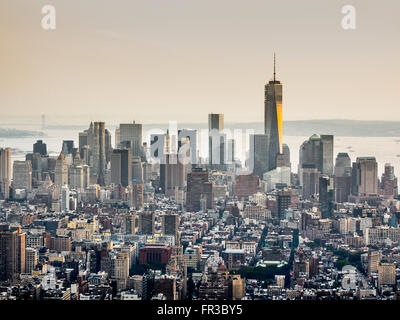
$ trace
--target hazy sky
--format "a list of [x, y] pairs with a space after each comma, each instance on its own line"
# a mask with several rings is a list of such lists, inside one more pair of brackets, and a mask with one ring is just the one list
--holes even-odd
[[[189, 122], [206, 122], [208, 112], [225, 113], [225, 121], [263, 121], [263, 86], [271, 77], [273, 52], [277, 52], [277, 75], [284, 85], [284, 120], [334, 118], [400, 120], [399, 94], [400, 48], [400, 1], [396, 0], [324, 0], [245, 0], [0, 0], [0, 110], [2, 118], [21, 116], [59, 115], [68, 122], [93, 120], [118, 121], [136, 120], [143, 123], [162, 122], [173, 120]], [[41, 28], [41, 7], [46, 4], [53, 4], [57, 11], [57, 30], [47, 32]], [[357, 30], [343, 30], [341, 26], [341, 7], [348, 4], [354, 5], [357, 11]]]

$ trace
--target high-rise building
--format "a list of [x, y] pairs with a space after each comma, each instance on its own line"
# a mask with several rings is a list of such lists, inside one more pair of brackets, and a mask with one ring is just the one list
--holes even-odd
[[139, 209], [143, 207], [144, 198], [143, 197], [143, 184], [141, 183], [135, 182], [133, 181], [131, 185], [131, 206], [135, 209]]
[[69, 204], [70, 200], [69, 195], [70, 197], [70, 192], [68, 186], [69, 185], [63, 185], [61, 188], [61, 211], [64, 212], [69, 211], [70, 207]]
[[13, 189], [23, 189], [27, 192], [31, 192], [32, 190], [32, 166], [30, 161], [14, 161], [13, 166]]
[[125, 142], [129, 142], [129, 147], [132, 151], [132, 155], [133, 157], [138, 156], [142, 156], [142, 124], [135, 123], [135, 121], [131, 122], [133, 123], [120, 124], [119, 129], [119, 145], [115, 146], [121, 148], [122, 146], [121, 144]]
[[212, 113], [208, 115], [209, 142], [209, 163], [212, 169], [222, 170], [226, 169], [225, 161], [226, 161], [225, 151], [226, 141], [226, 136], [223, 132], [224, 128], [224, 114], [214, 114]]
[[111, 145], [111, 137], [107, 129], [107, 133], [106, 134], [105, 122], [91, 122], [89, 129], [79, 134], [79, 149], [81, 154], [81, 158], [85, 160], [83, 161], [91, 167], [90, 173], [96, 180], [99, 185], [104, 185], [104, 182], [107, 164], [107, 156], [110, 151]]
[[321, 135], [322, 151], [321, 149], [322, 155], [322, 169], [321, 173], [324, 174], [328, 175], [332, 175], [334, 170], [333, 161], [334, 140], [334, 136], [332, 135]]
[[283, 144], [282, 146], [284, 158], [285, 160], [285, 166], [291, 168], [290, 154], [290, 150], [287, 144]]
[[380, 261], [381, 255], [382, 254], [378, 251], [370, 251], [368, 254], [368, 275], [370, 275], [373, 273], [377, 273], [378, 271], [378, 266]]
[[[79, 149], [80, 157], [83, 159], [85, 159], [84, 150], [86, 148], [88, 148], [88, 130], [83, 131], [85, 132], [79, 132]], [[86, 163], [85, 161], [85, 164], [89, 164], [88, 160], [88, 158]]]
[[32, 272], [38, 263], [38, 261], [39, 255], [37, 250], [33, 248], [29, 247], [27, 247], [25, 253], [26, 254], [25, 259], [25, 272], [28, 274], [32, 273]]
[[253, 166], [252, 172], [261, 179], [263, 178], [263, 174], [271, 170], [269, 164], [268, 143], [269, 139], [268, 135], [264, 134], [255, 134], [250, 136], [250, 142], [249, 157], [250, 155], [249, 163], [250, 171]]
[[353, 164], [352, 171], [352, 193], [357, 196], [358, 195], [366, 196], [371, 195], [378, 195], [378, 176], [377, 163], [375, 157], [358, 157]]
[[143, 183], [144, 181], [144, 176], [143, 178], [144, 173], [143, 170], [143, 166], [141, 157], [137, 156], [134, 156], [132, 159], [132, 179], [138, 183]]
[[37, 140], [35, 144], [33, 144], [33, 153], [37, 153], [43, 156], [46, 156], [47, 154], [47, 145], [41, 140]]
[[384, 172], [382, 175], [381, 182], [381, 187], [382, 193], [384, 197], [390, 199], [397, 198], [398, 194], [398, 186], [397, 179], [394, 174], [394, 168], [390, 163], [386, 163], [385, 165]]
[[68, 167], [66, 162], [65, 157], [61, 152], [56, 162], [54, 177], [54, 181], [55, 185], [61, 186], [68, 185]]
[[320, 174], [324, 174], [333, 175], [333, 135], [322, 135], [314, 134], [307, 140], [303, 142], [300, 148], [299, 155], [299, 174], [301, 177], [301, 170], [303, 165], [314, 165], [317, 169]]
[[8, 280], [17, 278], [20, 273], [25, 273], [25, 252], [26, 234], [21, 232], [21, 227], [12, 227], [6, 224], [0, 224], [0, 280]]
[[65, 156], [67, 156], [69, 154], [73, 154], [74, 152], [74, 141], [72, 140], [64, 140], [62, 144], [62, 149], [61, 153]]
[[334, 193], [333, 178], [332, 178], [328, 175], [323, 175], [319, 177], [319, 201], [321, 212], [322, 217], [323, 219], [330, 218], [332, 212], [333, 206], [334, 197]]
[[85, 189], [89, 187], [90, 183], [90, 167], [88, 165], [84, 165], [83, 168], [83, 188]]
[[351, 192], [351, 170], [352, 172], [351, 163], [351, 159], [347, 153], [338, 153], [335, 163], [334, 171], [335, 201], [339, 203], [348, 201], [348, 198]]
[[181, 188], [185, 187], [185, 165], [178, 159], [178, 155], [174, 154], [166, 154], [166, 160], [165, 164], [160, 164], [160, 185], [162, 192], [168, 196], [174, 195], [176, 187]]
[[179, 219], [179, 215], [169, 211], [166, 214], [162, 215], [162, 231], [163, 235], [172, 235], [176, 237], [178, 236]]
[[8, 199], [9, 197], [10, 188], [11, 182], [11, 148], [0, 148], [0, 199]]
[[187, 191], [186, 202], [187, 210], [196, 212], [201, 210], [201, 201], [203, 200], [205, 204], [206, 209], [212, 209], [214, 206], [213, 183], [209, 181], [208, 172], [209, 171], [205, 171], [201, 168], [194, 168], [191, 173], [188, 174], [187, 179]]
[[214, 129], [220, 132], [222, 132], [224, 128], [224, 115], [222, 114], [214, 114], [212, 113], [208, 115], [208, 125], [209, 131], [210, 131]]
[[113, 265], [114, 266], [113, 275], [117, 282], [117, 289], [119, 290], [123, 290], [126, 288], [129, 275], [129, 254], [126, 252], [118, 252], [115, 257]]
[[315, 195], [319, 192], [319, 179], [320, 173], [314, 165], [307, 165], [305, 164], [301, 170], [302, 174], [300, 178], [301, 178], [302, 184], [302, 195], [304, 199], [309, 199]]
[[291, 190], [287, 189], [282, 189], [284, 190], [279, 190], [277, 194], [277, 219], [281, 220], [282, 219], [285, 217], [284, 215], [286, 208], [287, 210], [290, 206], [291, 200]]
[[351, 174], [351, 160], [348, 154], [349, 153], [338, 153], [336, 158], [334, 170], [334, 174], [336, 177], [341, 176], [339, 177], [346, 176], [350, 176]]
[[69, 174], [69, 185], [71, 189], [79, 190], [81, 191], [85, 189], [84, 179], [84, 175], [83, 162], [80, 157], [80, 153], [77, 153], [74, 158], [73, 165], [69, 168], [68, 172]]
[[127, 187], [132, 181], [132, 159], [130, 150], [126, 149], [114, 149], [111, 158], [111, 181], [113, 184], [120, 185]]
[[139, 226], [138, 224], [140, 234], [154, 234], [155, 230], [155, 213], [150, 211], [139, 212]]
[[282, 140], [283, 131], [282, 120], [282, 85], [280, 81], [276, 80], [275, 59], [275, 54], [274, 56], [274, 69], [273, 80], [269, 81], [265, 86], [265, 94], [264, 125], [264, 133], [267, 137], [267, 151], [268, 161], [267, 172], [276, 168], [276, 156], [283, 153]]

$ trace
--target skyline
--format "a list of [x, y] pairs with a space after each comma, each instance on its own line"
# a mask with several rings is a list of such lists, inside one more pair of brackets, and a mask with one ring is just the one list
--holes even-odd
[[[226, 114], [226, 122], [254, 121], [262, 116], [263, 87], [272, 77], [272, 53], [277, 52], [277, 75], [285, 87], [285, 120], [346, 118], [362, 120], [380, 119], [385, 120], [400, 119], [400, 115], [396, 103], [399, 97], [395, 75], [400, 66], [398, 61], [399, 45], [393, 39], [399, 23], [394, 14], [400, 6], [395, 0], [378, 4], [371, 1], [353, 3], [357, 10], [357, 29], [344, 31], [340, 26], [342, 1], [333, 1], [323, 5], [314, 0], [288, 5], [255, 0], [250, 7], [237, 1], [222, 1], [215, 3], [209, 0], [190, 3], [174, 0], [166, 4], [158, 0], [139, 3], [120, 1], [114, 6], [104, 1], [96, 1], [96, 11], [92, 0], [79, 5], [79, 13], [75, 10], [77, 3], [54, 1], [57, 12], [57, 30], [45, 32], [40, 26], [40, 10], [45, 1], [30, 2], [18, 0], [0, 3], [0, 35], [6, 40], [2, 43], [0, 108], [5, 115], [13, 116], [41, 114], [64, 116], [78, 113], [92, 118], [105, 117], [111, 113], [123, 119], [128, 116], [143, 123], [157, 123], [166, 118], [192, 122], [194, 109], [204, 119], [209, 112]], [[243, 109], [248, 112], [242, 117]]]
[[[254, 300], [265, 307], [267, 301], [316, 300], [400, 300], [400, 117], [398, 80], [400, 44], [395, 41], [400, 25], [398, 0], [348, 0], [305, 0], [300, 2], [263, 0], [114, 0], [4, 0], [0, 2], [0, 166], [0, 301], [30, 301], [143, 301], [146, 310], [156, 316], [176, 315], [183, 316], [250, 316], [247, 301]], [[171, 299], [191, 307], [167, 306]]]

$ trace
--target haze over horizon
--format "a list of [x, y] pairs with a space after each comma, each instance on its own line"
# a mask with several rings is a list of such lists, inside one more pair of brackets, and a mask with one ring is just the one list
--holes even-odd
[[[255, 0], [246, 3], [238, 0], [202, 1], [168, 0], [129, 1], [123, 0], [111, 2], [105, 0], [69, 1], [51, 0], [57, 11], [57, 30], [47, 32], [41, 28], [41, 9], [48, 1], [5, 0], [0, 3], [0, 35], [3, 40], [0, 45], [0, 107], [3, 117], [39, 117], [43, 114], [69, 118], [89, 118], [114, 122], [129, 119], [144, 123], [157, 123], [173, 120], [184, 122], [206, 122], [208, 112], [224, 113], [226, 122], [256, 122], [263, 117], [264, 85], [273, 75], [273, 52], [277, 52], [277, 77], [283, 84], [283, 120], [323, 119], [400, 120], [398, 80], [400, 44], [396, 39], [400, 24], [397, 14], [400, 10], [399, 1], [328, 1], [308, 0], [300, 2], [274, 2]], [[343, 31], [341, 8], [347, 4], [354, 5], [357, 11], [357, 29]]]

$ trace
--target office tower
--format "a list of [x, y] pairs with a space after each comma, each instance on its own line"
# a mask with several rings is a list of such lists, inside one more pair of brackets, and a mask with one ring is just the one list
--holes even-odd
[[0, 148], [0, 199], [7, 199], [9, 198], [9, 194], [11, 181], [11, 148]]
[[209, 131], [210, 131], [214, 129], [220, 132], [222, 132], [224, 128], [224, 115], [222, 114], [214, 114], [212, 113], [208, 115], [208, 125]]
[[385, 285], [387, 285], [392, 286], [396, 284], [396, 265], [393, 263], [382, 263], [378, 265], [378, 287], [380, 288]]
[[131, 207], [132, 207], [137, 210], [143, 207], [144, 200], [143, 193], [143, 184], [141, 183], [136, 182], [132, 182], [131, 187]]
[[394, 174], [394, 168], [390, 163], [386, 163], [385, 165], [384, 172], [382, 175], [381, 182], [381, 189], [384, 196], [386, 198], [390, 199], [397, 198], [398, 194], [398, 186], [397, 179]]
[[105, 154], [106, 162], [105, 166], [107, 167], [111, 160], [112, 148], [112, 143], [111, 141], [112, 139], [110, 131], [107, 129], [105, 129]]
[[132, 181], [132, 158], [130, 150], [126, 149], [114, 149], [111, 158], [111, 183], [118, 185], [123, 185], [121, 186], [127, 187]]
[[[104, 185], [104, 181], [106, 168], [107, 164], [107, 159], [106, 154], [109, 150], [110, 146], [106, 147], [106, 131], [104, 122], [91, 122], [89, 129], [79, 134], [79, 138], [81, 158], [85, 160], [83, 161], [91, 167], [90, 172], [92, 176], [96, 178], [98, 184]], [[87, 145], [83, 145], [86, 141]], [[109, 137], [109, 133], [107, 136]]]
[[[133, 157], [138, 156], [142, 156], [142, 124], [138, 124], [133, 121], [132, 123], [120, 124], [119, 129], [119, 142], [120, 144], [124, 142], [129, 142]], [[115, 145], [118, 147], [123, 147], [120, 145]]]
[[45, 177], [45, 174], [49, 171], [48, 168], [48, 161], [49, 159], [47, 155], [43, 156], [39, 153], [29, 153], [25, 155], [25, 160], [31, 162], [32, 170], [32, 184], [35, 188], [38, 185], [39, 181], [43, 181]]
[[276, 156], [283, 153], [282, 142], [282, 85], [280, 81], [276, 80], [275, 59], [275, 53], [274, 55], [274, 71], [273, 80], [269, 81], [269, 83], [265, 85], [265, 90], [264, 129], [264, 133], [267, 137], [267, 157], [268, 155], [267, 172], [276, 168]]
[[269, 137], [265, 134], [255, 134], [250, 136], [250, 144], [249, 155], [250, 157], [248, 166], [251, 171], [252, 168], [253, 173], [261, 179], [263, 178], [263, 174], [270, 171], [268, 163], [269, 163], [268, 146]]
[[172, 235], [176, 237], [177, 237], [178, 233], [179, 221], [179, 215], [169, 211], [165, 214], [162, 215], [162, 231], [163, 235]]
[[132, 166], [131, 164], [132, 170], [132, 179], [138, 183], [143, 183], [144, 180], [143, 175], [143, 165], [140, 156], [134, 156], [132, 159]]
[[347, 153], [338, 153], [335, 163], [334, 171], [335, 201], [339, 203], [348, 202], [348, 197], [351, 192], [351, 159]]
[[180, 162], [176, 154], [166, 154], [166, 164], [160, 164], [160, 185], [162, 192], [168, 196], [173, 195], [176, 187], [181, 188], [185, 187], [185, 165]]
[[59, 186], [63, 186], [68, 184], [68, 167], [64, 156], [61, 152], [56, 162], [54, 177], [54, 184]]
[[334, 179], [335, 183], [334, 181], [335, 193], [334, 191], [335, 197], [335, 201], [339, 203], [347, 202], [348, 198], [351, 193], [351, 187], [352, 179], [350, 175], [348, 176], [335, 176]]
[[197, 130], [183, 129], [182, 130], [178, 130], [178, 154], [182, 154], [181, 158], [178, 159], [184, 159], [182, 158], [184, 155], [187, 161], [188, 162], [184, 162], [184, 164], [191, 164], [192, 166], [196, 166], [198, 162], [197, 155]]
[[350, 176], [351, 174], [351, 160], [348, 154], [349, 153], [338, 153], [336, 158], [334, 171], [334, 175], [337, 176]]
[[282, 189], [284, 190], [279, 190], [277, 194], [277, 219], [280, 220], [285, 218], [285, 216], [284, 214], [286, 209], [289, 209], [291, 201], [291, 190], [287, 189]]
[[378, 271], [378, 266], [380, 261], [381, 255], [382, 254], [378, 251], [370, 251], [368, 254], [368, 275], [370, 275], [373, 273], [379, 272]]
[[358, 195], [366, 196], [371, 195], [378, 195], [378, 178], [377, 163], [375, 157], [358, 157], [353, 164], [352, 171], [352, 193], [357, 196]]
[[71, 189], [82, 190], [84, 189], [84, 180], [83, 167], [81, 166], [77, 166], [73, 165], [75, 166], [70, 167], [69, 171], [70, 177], [70, 184]]
[[0, 280], [9, 280], [17, 278], [20, 273], [25, 273], [25, 252], [26, 234], [21, 232], [21, 227], [12, 227], [6, 224], [0, 224]]
[[319, 201], [321, 213], [323, 219], [328, 218], [330, 218], [332, 212], [333, 206], [334, 197], [334, 193], [333, 178], [332, 178], [328, 175], [323, 175], [319, 177]]
[[30, 275], [35, 268], [38, 263], [38, 261], [39, 255], [37, 250], [33, 248], [29, 247], [27, 247], [25, 251], [25, 272]]
[[304, 199], [309, 199], [313, 196], [317, 194], [319, 191], [319, 179], [320, 173], [314, 165], [308, 165], [304, 164], [302, 170], [301, 169], [302, 174], [301, 178], [302, 184], [302, 195]]
[[233, 139], [228, 139], [227, 142], [227, 159], [226, 163], [229, 164], [235, 164], [235, 140]]
[[226, 136], [223, 132], [224, 128], [224, 114], [214, 114], [212, 113], [208, 115], [209, 142], [209, 163], [211, 168], [219, 170], [226, 170], [225, 161], [226, 159], [225, 154]]
[[139, 233], [142, 234], [154, 234], [155, 232], [155, 213], [149, 211], [139, 212]]
[[208, 171], [204, 171], [200, 168], [194, 168], [191, 173], [188, 174], [187, 179], [187, 191], [186, 202], [187, 210], [195, 212], [200, 211], [200, 205], [202, 198], [205, 202], [206, 209], [211, 209], [214, 207], [213, 190], [213, 183], [209, 181], [208, 176]]
[[317, 169], [319, 173], [324, 174], [333, 175], [333, 135], [321, 135], [313, 134], [308, 140], [304, 141], [300, 148], [299, 155], [299, 175], [301, 175], [301, 169], [303, 165], [314, 165]]
[[84, 165], [83, 168], [83, 188], [85, 189], [89, 187], [90, 183], [90, 167], [88, 165]]
[[334, 170], [333, 163], [333, 158], [334, 140], [334, 136], [332, 135], [321, 135], [322, 151], [321, 149], [322, 155], [322, 169], [321, 173], [323, 174], [332, 175]]
[[[86, 159], [85, 156], [84, 152], [84, 148], [87, 149], [88, 147], [88, 130], [83, 131], [85, 132], [79, 132], [79, 151], [81, 159]], [[85, 164], [89, 164], [88, 159], [85, 162]], [[86, 151], [87, 153], [87, 150]]]
[[32, 190], [32, 166], [30, 161], [14, 161], [13, 166], [13, 189], [23, 189], [27, 192], [31, 192]]
[[285, 161], [285, 166], [291, 168], [290, 154], [290, 150], [287, 144], [283, 144], [282, 146], [283, 154]]
[[62, 149], [61, 153], [65, 156], [67, 156], [69, 154], [73, 154], [74, 150], [74, 141], [70, 140], [64, 140], [62, 144]]
[[63, 185], [61, 188], [61, 211], [64, 212], [69, 211], [69, 201], [70, 201], [69, 197], [70, 193], [69, 190], [68, 185]]
[[322, 150], [321, 139], [319, 135], [313, 134], [308, 140], [304, 141], [300, 147], [299, 154], [299, 175], [301, 175], [301, 170], [303, 165], [313, 165], [321, 174], [322, 170]]
[[33, 153], [37, 153], [43, 156], [46, 156], [47, 154], [47, 145], [41, 140], [37, 140], [35, 144], [33, 144]]
[[115, 138], [114, 144], [115, 142], [115, 148], [120, 148], [120, 141], [121, 143], [120, 136], [120, 131], [119, 127], [115, 129], [115, 135], [114, 140]]

